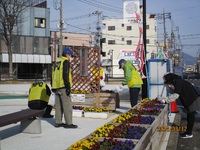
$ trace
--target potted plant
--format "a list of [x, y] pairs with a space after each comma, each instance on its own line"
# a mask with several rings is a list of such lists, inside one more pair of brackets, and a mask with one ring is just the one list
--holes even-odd
[[84, 113], [84, 117], [97, 118], [99, 118], [104, 119], [108, 117], [109, 109], [104, 107], [100, 108], [90, 107], [86, 107], [83, 109]]
[[74, 104], [73, 109], [73, 116], [76, 117], [82, 117], [83, 115], [83, 111], [84, 107], [80, 106], [75, 106]]

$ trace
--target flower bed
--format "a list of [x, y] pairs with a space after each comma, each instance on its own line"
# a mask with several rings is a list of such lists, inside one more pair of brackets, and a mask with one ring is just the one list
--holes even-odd
[[93, 118], [106, 119], [108, 117], [109, 109], [104, 107], [100, 108], [90, 107], [86, 107], [83, 109], [84, 113], [84, 117], [89, 118]]
[[83, 115], [83, 108], [85, 107], [79, 106], [73, 106], [73, 111], [72, 115], [75, 117], [82, 117]]
[[83, 116], [87, 118], [89, 117], [90, 118], [95, 118], [106, 119], [108, 116], [109, 112], [108, 108], [100, 108], [90, 107], [76, 106], [74, 104], [73, 109], [73, 116], [78, 117], [83, 117]]
[[139, 114], [138, 115], [134, 115], [130, 117], [123, 117], [127, 114], [123, 114], [125, 115], [121, 115], [114, 119], [113, 122], [115, 123], [119, 123], [123, 122], [124, 123], [139, 124], [150, 124], [148, 125], [152, 124], [152, 123], [155, 119], [155, 117], [149, 116], [143, 116]]
[[85, 108], [82, 106], [75, 106], [75, 104], [72, 108], [75, 110], [83, 110]]
[[102, 141], [98, 141], [95, 145], [92, 146], [91, 150], [134, 150], [132, 149], [136, 146], [135, 145], [134, 141], [130, 140], [122, 140], [110, 138], [103, 138], [103, 140]]
[[68, 150], [91, 150], [92, 146], [93, 146], [98, 142], [98, 138], [92, 137], [88, 137], [88, 138], [80, 140], [81, 141], [78, 141], [69, 147]]
[[99, 112], [97, 113], [105, 112], [109, 112], [109, 109], [105, 107], [98, 108], [92, 107], [86, 107], [82, 110], [85, 112]]
[[123, 124], [116, 125], [112, 124], [108, 124], [104, 126], [103, 127], [98, 129], [91, 134], [92, 136], [97, 137], [105, 137], [118, 138], [135, 139], [140, 139], [144, 133], [147, 129], [145, 127], [137, 126], [131, 126], [133, 125], [123, 123]]
[[90, 94], [91, 93], [88, 89], [87, 91], [83, 90], [71, 90], [71, 93], [74, 94]]
[[158, 116], [161, 112], [162, 109], [158, 108], [147, 108], [143, 109], [132, 109], [129, 111], [133, 114], [148, 115], [153, 115]]
[[143, 102], [137, 105], [128, 111], [131, 112], [129, 113], [144, 115], [155, 115], [157, 116], [161, 113], [162, 109], [166, 106], [162, 104], [161, 104], [156, 100], [150, 100], [152, 101], [146, 100], [146, 103], [145, 101], [141, 101]]
[[[164, 132], [157, 132], [157, 126], [167, 126], [168, 120], [168, 112], [167, 105], [160, 104], [157, 100], [143, 99], [141, 103], [132, 108], [125, 113], [121, 114], [110, 122], [101, 127], [97, 129], [87, 137], [88, 138], [83, 140], [88, 142], [81, 142], [78, 144], [76, 143], [71, 146], [75, 149], [95, 150], [98, 149], [102, 150], [111, 149], [115, 150], [120, 149], [133, 149], [142, 150], [144, 149], [148, 150], [153, 149], [157, 149], [161, 148], [156, 143], [162, 143], [164, 138], [165, 134]], [[86, 112], [94, 112], [94, 108], [86, 108], [89, 110]], [[91, 148], [85, 148], [89, 146]]]
[[117, 139], [109, 138], [99, 138], [93, 137], [89, 137], [87, 138], [82, 140], [75, 143], [68, 148], [68, 150], [121, 150], [123, 149], [128, 150], [132, 150], [135, 146], [136, 144], [137, 143], [132, 140]]

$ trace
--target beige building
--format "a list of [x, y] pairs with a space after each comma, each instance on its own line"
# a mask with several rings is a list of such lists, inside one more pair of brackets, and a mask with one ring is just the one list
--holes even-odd
[[[123, 19], [106, 19], [102, 21], [105, 27], [102, 31], [102, 37], [104, 41], [102, 45], [102, 51], [106, 53], [106, 56], [102, 56], [101, 60], [103, 65], [106, 69], [109, 76], [116, 77], [122, 77], [123, 72], [121, 71], [123, 70], [118, 69], [118, 61], [121, 59], [126, 59], [133, 61], [133, 63], [137, 63], [134, 61], [136, 60], [135, 55], [139, 39], [139, 29], [137, 21], [133, 23], [129, 23], [125, 24]], [[146, 42], [147, 52], [146, 57], [147, 61], [152, 55], [156, 55], [157, 53], [157, 35], [156, 24], [155, 15], [147, 15], [146, 24], [146, 33], [147, 37]]]
[[[66, 33], [62, 33], [63, 39], [63, 49], [67, 48], [65, 47], [71, 47], [69, 48], [84, 46], [88, 47], [93, 46], [94, 36], [92, 35], [86, 34]], [[59, 56], [59, 52], [60, 32], [55, 31], [51, 31], [51, 48], [52, 62], [55, 62], [56, 60]]]

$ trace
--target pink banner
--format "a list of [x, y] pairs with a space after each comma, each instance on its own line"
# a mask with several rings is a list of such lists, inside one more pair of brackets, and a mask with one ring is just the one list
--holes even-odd
[[136, 14], [136, 18], [138, 23], [139, 33], [139, 39], [138, 44], [136, 50], [136, 59], [139, 67], [139, 71], [142, 78], [146, 78], [146, 77], [143, 72], [145, 62], [144, 57], [144, 50], [143, 35], [143, 28], [142, 24], [143, 26], [140, 15], [137, 13]]

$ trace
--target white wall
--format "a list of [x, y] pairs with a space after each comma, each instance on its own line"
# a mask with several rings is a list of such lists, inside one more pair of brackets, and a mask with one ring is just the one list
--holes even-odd
[[[106, 52], [106, 57], [101, 57], [102, 61], [104, 59], [112, 59], [113, 61], [113, 71], [114, 77], [121, 77], [123, 73], [119, 68], [118, 70], [118, 61], [123, 58], [124, 59], [136, 60], [135, 59], [134, 53], [132, 56], [124, 56], [121, 51], [134, 51], [136, 50], [139, 39], [139, 34], [138, 23], [126, 24], [124, 24], [123, 19], [106, 19], [102, 21], [105, 26], [105, 27], [102, 31], [102, 38], [106, 38], [106, 42], [102, 44], [102, 48], [103, 52]], [[156, 41], [157, 39], [156, 22], [155, 18], [150, 18], [148, 14], [147, 17], [147, 25], [149, 25], [149, 29], [147, 29], [147, 39], [149, 39], [149, 43], [147, 45], [147, 52], [146, 57], [148, 60], [151, 56], [152, 52], [156, 53], [157, 52]], [[115, 26], [115, 30], [108, 31], [108, 26]], [[108, 40], [115, 40], [115, 44], [108, 44]], [[131, 40], [132, 44], [131, 45], [127, 45], [127, 40]], [[127, 26], [131, 26], [133, 30], [127, 30]]]

